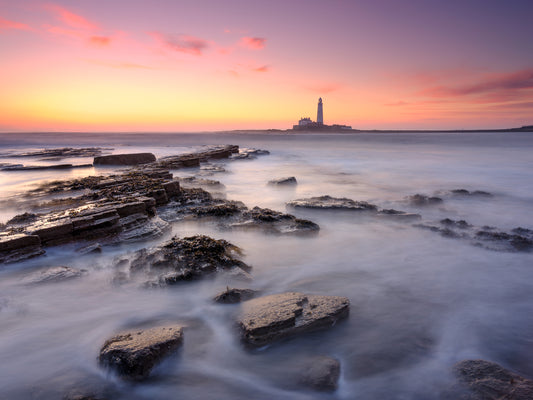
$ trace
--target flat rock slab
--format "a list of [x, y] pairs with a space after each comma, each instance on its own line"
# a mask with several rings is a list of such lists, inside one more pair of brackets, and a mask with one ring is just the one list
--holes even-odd
[[9, 263], [16, 262], [44, 254], [45, 252], [41, 247], [41, 241], [38, 235], [15, 234], [15, 235], [4, 236], [0, 237], [0, 263]]
[[339, 320], [348, 316], [349, 310], [349, 301], [347, 297], [309, 295], [293, 292], [284, 293], [266, 296], [250, 300], [242, 303], [242, 310], [238, 320], [241, 330], [241, 335], [244, 342], [252, 346], [262, 346], [285, 337], [332, 326]]
[[533, 381], [524, 378], [517, 374], [505, 369], [499, 365], [495, 363], [483, 360], [465, 360], [458, 363], [454, 366], [454, 372], [458, 378], [471, 392], [470, 396], [464, 397], [469, 400], [529, 400], [533, 399]]
[[227, 304], [232, 304], [239, 303], [243, 301], [248, 300], [256, 296], [258, 292], [251, 289], [247, 289], [229, 288], [229, 286], [226, 290], [216, 295], [213, 300], [218, 303]]
[[303, 384], [319, 391], [333, 391], [337, 389], [339, 377], [340, 377], [340, 362], [334, 358], [326, 356], [320, 356], [314, 358], [308, 362], [302, 372], [301, 381]]
[[338, 210], [361, 211], [377, 211], [377, 207], [375, 205], [362, 201], [356, 201], [346, 198], [337, 198], [326, 195], [324, 196], [293, 200], [287, 203], [287, 206], [297, 208], [323, 209], [324, 210]]
[[182, 345], [183, 339], [183, 327], [176, 325], [171, 326], [157, 327], [145, 330], [135, 330], [119, 334], [106, 341], [101, 349], [99, 359], [100, 364], [113, 370], [120, 376], [125, 379], [134, 380], [139, 380], [146, 379], [155, 365], [159, 363], [164, 357], [178, 349]]
[[135, 165], [151, 163], [156, 161], [156, 157], [151, 153], [134, 153], [130, 154], [115, 154], [111, 155], [101, 156], [94, 157], [93, 164], [96, 165]]
[[289, 186], [298, 184], [297, 183], [297, 181], [295, 177], [282, 177], [284, 178], [274, 179], [269, 181], [268, 184], [271, 185]]

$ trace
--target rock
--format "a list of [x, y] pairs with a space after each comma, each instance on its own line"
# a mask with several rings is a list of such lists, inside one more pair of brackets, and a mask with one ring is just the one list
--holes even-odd
[[166, 193], [168, 198], [171, 198], [180, 194], [180, 185], [178, 181], [171, 181], [169, 182], [163, 183], [163, 189], [164, 189]]
[[301, 380], [303, 384], [319, 391], [333, 391], [337, 389], [339, 377], [340, 377], [340, 362], [332, 357], [322, 356], [320, 357], [316, 357], [308, 363], [302, 374]]
[[102, 248], [100, 244], [99, 243], [95, 243], [90, 245], [81, 247], [75, 250], [79, 253], [82, 254], [89, 254], [102, 253]]
[[257, 293], [257, 291], [249, 289], [243, 289], [231, 288], [231, 290], [228, 286], [226, 290], [216, 295], [213, 300], [218, 303], [228, 304], [232, 304], [239, 303], [243, 301], [248, 300], [254, 297]]
[[135, 330], [119, 334], [106, 341], [100, 351], [99, 360], [100, 364], [115, 371], [118, 375], [125, 379], [134, 380], [142, 380], [147, 378], [154, 366], [160, 362], [164, 357], [171, 353], [176, 351], [182, 344], [183, 340], [183, 327], [176, 325], [171, 326], [159, 327], [144, 330]]
[[224, 240], [217, 240], [201, 235], [197, 235], [180, 239], [175, 237], [169, 241], [151, 249], [143, 249], [134, 253], [133, 257], [129, 264], [131, 271], [136, 272], [143, 271], [150, 274], [156, 274], [158, 278], [157, 282], [152, 282], [150, 285], [171, 284], [200, 278], [218, 271], [236, 269], [250, 270], [249, 266], [235, 257], [241, 252], [237, 247]]
[[421, 215], [420, 214], [412, 213], [408, 213], [408, 212], [391, 209], [381, 209], [377, 214], [377, 216], [386, 217], [393, 219], [402, 220], [412, 220], [421, 219]]
[[70, 218], [61, 218], [63, 219], [51, 220], [47, 220], [39, 221], [25, 229], [31, 235], [38, 235], [42, 244], [55, 244], [66, 243], [72, 239], [73, 228], [73, 224]]
[[432, 205], [439, 204], [443, 202], [443, 199], [439, 197], [430, 197], [426, 195], [418, 194], [414, 194], [416, 195], [408, 196], [407, 201], [413, 206], [427, 206]]
[[252, 346], [262, 346], [285, 337], [332, 326], [339, 320], [348, 316], [349, 310], [349, 301], [346, 297], [306, 295], [300, 293], [288, 292], [258, 298], [242, 302], [242, 311], [238, 320], [241, 330], [241, 336], [244, 342]]
[[369, 211], [373, 212], [377, 211], [377, 207], [375, 205], [362, 201], [356, 201], [346, 198], [335, 198], [328, 195], [308, 198], [306, 199], [299, 199], [288, 202], [286, 206], [297, 208], [309, 208], [313, 209], [336, 210], [363, 211]]
[[117, 213], [121, 218], [126, 217], [132, 214], [140, 213], [142, 214], [146, 213], [147, 206], [145, 202], [141, 201], [136, 201], [138, 202], [133, 202], [122, 204], [117, 205], [115, 208]]
[[58, 266], [44, 269], [31, 274], [24, 279], [24, 283], [30, 285], [48, 283], [55, 283], [80, 277], [87, 271], [75, 269], [67, 266]]
[[470, 390], [470, 395], [464, 398], [471, 400], [528, 400], [533, 399], [533, 381], [524, 378], [517, 374], [505, 369], [499, 365], [495, 363], [483, 360], [465, 360], [458, 363], [454, 366], [454, 372], [460, 382]]
[[6, 225], [12, 225], [25, 224], [33, 222], [37, 220], [38, 219], [38, 215], [31, 213], [25, 212], [25, 213], [17, 215], [9, 220], [7, 221]]
[[119, 224], [122, 230], [112, 242], [123, 243], [144, 240], [154, 239], [161, 236], [171, 228], [167, 222], [156, 216], [149, 218], [147, 215], [138, 213], [130, 215], [119, 220]]
[[490, 192], [482, 191], [478, 190], [471, 192], [465, 189], [455, 189], [450, 191], [451, 194], [455, 196], [462, 196], [487, 197], [491, 197], [493, 196]]
[[101, 156], [94, 157], [93, 164], [96, 165], [135, 165], [151, 163], [156, 161], [156, 157], [151, 153], [134, 153], [132, 154], [117, 154]]
[[79, 165], [67, 164], [58, 164], [54, 165], [28, 165], [30, 166], [17, 165], [0, 168], [0, 170], [5, 171], [15, 171], [48, 170], [66, 169], [83, 168], [92, 168], [94, 164], [83, 164]]
[[242, 214], [241, 220], [230, 225], [233, 228], [259, 228], [274, 234], [312, 234], [317, 233], [320, 229], [319, 225], [311, 221], [297, 218], [295, 216], [264, 208], [254, 207], [253, 209], [246, 211]]
[[286, 177], [282, 178], [271, 180], [267, 183], [270, 185], [286, 185], [288, 186], [297, 184], [297, 181], [295, 177]]
[[230, 157], [233, 159], [255, 159], [257, 155], [258, 156], [263, 155], [269, 155], [270, 153], [269, 151], [265, 150], [250, 148], [240, 148], [242, 149], [238, 149], [238, 154], [234, 154]]
[[59, 159], [67, 157], [92, 157], [101, 155], [103, 151], [107, 151], [114, 150], [111, 148], [91, 147], [87, 148], [77, 148], [65, 147], [63, 148], [49, 149], [45, 149], [36, 151], [10, 154], [10, 155], [6, 157], [13, 157], [17, 158], [24, 157], [39, 157], [47, 159], [53, 158], [54, 159]]
[[450, 227], [452, 227], [460, 229], [467, 229], [473, 227], [464, 220], [457, 220], [457, 221], [447, 218], [440, 221], [441, 224]]
[[192, 187], [197, 187], [202, 186], [200, 187], [221, 188], [225, 186], [218, 181], [210, 179], [200, 178], [194, 176], [188, 177], [178, 178], [180, 184], [189, 188]]
[[0, 236], [0, 263], [8, 263], [17, 262], [44, 254], [45, 252], [41, 247], [41, 241], [38, 235], [15, 234], [14, 235]]

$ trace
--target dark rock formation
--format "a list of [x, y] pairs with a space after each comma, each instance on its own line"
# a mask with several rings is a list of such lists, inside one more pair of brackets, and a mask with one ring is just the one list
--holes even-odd
[[332, 357], [322, 356], [320, 357], [316, 357], [308, 362], [302, 373], [301, 382], [305, 385], [320, 391], [333, 391], [337, 389], [339, 377], [340, 377], [340, 362]]
[[271, 180], [267, 183], [270, 185], [276, 185], [287, 186], [296, 185], [297, 183], [297, 181], [295, 177], [285, 177], [283, 178], [282, 178]]
[[477, 190], [471, 192], [465, 189], [455, 189], [450, 191], [450, 194], [454, 196], [462, 196], [487, 197], [491, 197], [494, 196], [490, 193], [485, 191]]
[[238, 154], [234, 154], [230, 157], [233, 159], [254, 159], [258, 156], [263, 155], [269, 155], [270, 153], [269, 151], [265, 150], [249, 148], [243, 148], [239, 149]]
[[216, 295], [213, 300], [218, 303], [227, 304], [232, 304], [239, 303], [243, 301], [248, 300], [254, 297], [258, 292], [254, 290], [248, 289], [243, 289], [231, 288], [227, 287], [226, 290]]
[[300, 293], [288, 292], [289, 293], [277, 294], [253, 299], [242, 303], [242, 311], [238, 320], [241, 330], [241, 336], [244, 342], [252, 346], [262, 346], [282, 338], [322, 328], [331, 327], [339, 320], [348, 316], [349, 310], [349, 301], [346, 297], [305, 295]]
[[439, 204], [443, 202], [443, 199], [439, 197], [431, 197], [426, 195], [418, 194], [414, 194], [416, 195], [409, 196], [407, 199], [408, 203], [412, 205], [413, 206], [426, 206]]
[[0, 263], [9, 263], [21, 261], [30, 258], [44, 254], [45, 252], [41, 247], [41, 241], [38, 235], [14, 234], [7, 236], [0, 236]]
[[447, 218], [440, 221], [441, 224], [450, 228], [467, 229], [473, 227], [464, 220], [454, 220]]
[[59, 159], [69, 157], [93, 157], [101, 155], [103, 151], [107, 151], [114, 150], [111, 148], [91, 147], [87, 148], [78, 148], [64, 147], [66, 148], [46, 149], [30, 152], [18, 153], [14, 153], [3, 157], [14, 157], [18, 158], [23, 157], [38, 157], [46, 159]]
[[33, 222], [39, 218], [36, 214], [32, 213], [25, 212], [25, 213], [17, 215], [9, 220], [8, 220], [6, 224], [9, 225], [15, 225], [29, 223]]
[[84, 270], [80, 270], [66, 266], [57, 266], [44, 269], [31, 274], [24, 278], [24, 283], [31, 285], [36, 284], [51, 283], [55, 283], [67, 280], [69, 280], [81, 277], [86, 271]]
[[287, 203], [287, 206], [297, 208], [323, 209], [324, 210], [338, 210], [361, 211], [369, 211], [373, 212], [377, 211], [377, 207], [375, 205], [362, 201], [356, 201], [346, 198], [335, 198], [328, 195], [308, 198], [306, 199], [301, 199], [293, 200]]
[[135, 165], [151, 163], [156, 161], [156, 157], [151, 153], [134, 153], [132, 154], [117, 154], [101, 156], [94, 157], [93, 164], [96, 165]]
[[402, 220], [412, 220], [421, 219], [421, 215], [419, 214], [414, 213], [410, 213], [393, 209], [381, 209], [377, 214], [377, 216], [391, 218], [389, 219]]
[[470, 394], [462, 398], [472, 400], [528, 400], [533, 399], [533, 381], [524, 378], [517, 374], [505, 369], [499, 365], [495, 363], [483, 360], [467, 360], [457, 363], [454, 367], [454, 371], [460, 382], [469, 389]]
[[57, 164], [53, 165], [17, 165], [7, 166], [0, 168], [1, 171], [23, 171], [44, 170], [70, 169], [79, 168], [92, 168], [94, 164], [81, 164], [77, 165], [69, 164]]
[[183, 341], [183, 327], [176, 325], [172, 326], [158, 327], [145, 330], [135, 330], [117, 335], [106, 341], [100, 351], [99, 360], [100, 364], [111, 369], [123, 378], [133, 380], [142, 380], [147, 378], [154, 366], [160, 362], [164, 357], [178, 349], [181, 345]]
[[241, 269], [247, 271], [251, 268], [235, 257], [240, 254], [240, 249], [225, 240], [216, 240], [206, 236], [199, 235], [180, 239], [176, 237], [161, 245], [150, 249], [143, 249], [134, 253], [133, 258], [128, 263], [132, 272], [142, 271], [150, 275], [156, 275], [156, 281], [149, 282], [152, 285], [171, 284], [200, 278], [213, 273], [224, 270]]
[[192, 153], [165, 157], [159, 159], [156, 165], [161, 168], [174, 169], [179, 168], [200, 166], [200, 163], [212, 159], [219, 159], [228, 158], [233, 154], [239, 152], [239, 147], [235, 145], [221, 145], [219, 146], [209, 146], [204, 149]]

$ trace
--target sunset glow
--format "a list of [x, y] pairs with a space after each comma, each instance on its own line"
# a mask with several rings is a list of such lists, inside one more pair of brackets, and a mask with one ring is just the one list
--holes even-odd
[[357, 129], [444, 129], [513, 127], [533, 124], [533, 2], [468, 1], [464, 2], [392, 1], [236, 1], [203, 0], [199, 1], [61, 1], [53, 2], [0, 0], [0, 131], [199, 131], [203, 130], [289, 128], [301, 117], [314, 116], [318, 96], [324, 99], [324, 122], [350, 125]]

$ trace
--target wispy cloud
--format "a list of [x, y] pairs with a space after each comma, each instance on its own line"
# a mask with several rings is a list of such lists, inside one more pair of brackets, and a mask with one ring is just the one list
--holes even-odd
[[22, 23], [14, 21], [7, 20], [0, 17], [0, 29], [5, 30], [13, 29], [16, 30], [29, 30], [27, 31], [33, 30], [30, 26], [24, 23]]
[[111, 61], [92, 59], [84, 59], [89, 63], [93, 64], [112, 68], [123, 69], [142, 69], [151, 70], [155, 69], [155, 68], [141, 64], [128, 62], [123, 62]]
[[244, 47], [255, 50], [263, 49], [266, 45], [266, 40], [265, 38], [257, 37], [242, 37], [239, 43], [242, 47]]
[[204, 50], [210, 47], [210, 42], [206, 40], [196, 37], [188, 35], [180, 35], [176, 36], [165, 34], [158, 32], [148, 32], [151, 36], [167, 48], [179, 52], [191, 54], [196, 55], [202, 55]]
[[47, 5], [46, 8], [52, 12], [56, 17], [64, 23], [72, 28], [90, 31], [94, 31], [99, 29], [99, 26], [97, 24], [90, 21], [84, 17], [80, 15], [74, 13], [58, 5], [51, 4], [53, 5]]
[[262, 66], [256, 67], [252, 69], [253, 71], [258, 72], [267, 72], [271, 70], [271, 67], [268, 65], [264, 65]]
[[409, 102], [401, 101], [395, 101], [397, 102], [392, 102], [384, 104], [386, 106], [396, 107], [409, 105], [410, 104]]
[[99, 46], [106, 46], [110, 44], [111, 42], [111, 38], [107, 36], [100, 36], [94, 35], [96, 36], [90, 36], [89, 38], [89, 42], [94, 45]]

